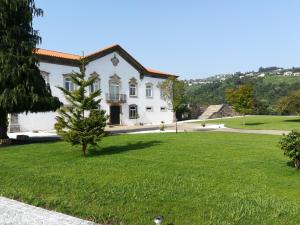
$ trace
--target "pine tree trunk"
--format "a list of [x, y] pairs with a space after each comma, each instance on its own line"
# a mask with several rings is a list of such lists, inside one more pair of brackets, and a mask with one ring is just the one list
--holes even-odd
[[0, 111], [0, 140], [4, 139], [8, 139], [9, 137], [7, 136], [8, 116], [6, 112], [2, 111]]
[[87, 144], [85, 143], [83, 143], [82, 146], [83, 155], [86, 156], [86, 154]]
[[300, 160], [296, 159], [294, 161], [295, 168], [298, 169], [299, 169], [300, 165]]

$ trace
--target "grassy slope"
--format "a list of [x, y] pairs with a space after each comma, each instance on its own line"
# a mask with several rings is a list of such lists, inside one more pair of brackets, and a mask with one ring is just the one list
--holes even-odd
[[300, 117], [292, 116], [247, 116], [246, 119], [246, 124], [244, 127], [243, 122], [243, 117], [239, 117], [223, 119], [209, 120], [205, 123], [209, 124], [213, 124], [220, 123], [225, 124], [226, 127], [232, 128], [260, 130], [290, 130], [295, 129], [300, 130]]
[[166, 224], [187, 224], [191, 225], [208, 224], [238, 224], [243, 225], [274, 224], [299, 224], [300, 218], [299, 210], [300, 194], [299, 196], [300, 173], [287, 165], [288, 160], [283, 157], [277, 145], [279, 136], [219, 133], [187, 133], [169, 134], [152, 134], [128, 135], [105, 137], [101, 145], [103, 149], [101, 154], [84, 158], [76, 151], [63, 142], [6, 147], [0, 149], [0, 195], [16, 198], [29, 203], [100, 222], [108, 218], [127, 225], [152, 224], [152, 218], [158, 214], [163, 214], [166, 219]]
[[265, 83], [274, 83], [272, 84], [286, 83], [291, 84], [296, 82], [300, 82], [300, 77], [281, 76], [278, 76], [274, 75], [272, 76], [267, 76], [263, 78], [265, 79], [263, 79]]

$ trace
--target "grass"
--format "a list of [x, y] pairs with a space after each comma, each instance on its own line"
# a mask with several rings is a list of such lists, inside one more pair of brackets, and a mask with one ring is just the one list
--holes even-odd
[[67, 143], [62, 142], [44, 143], [5, 147], [0, 149], [0, 195], [21, 200], [25, 202], [98, 222], [111, 221], [115, 224], [136, 225], [153, 224], [152, 218], [159, 214], [163, 214], [166, 220], [164, 224], [186, 225], [222, 225], [299, 224], [300, 218], [299, 209], [300, 197], [299, 193], [300, 179], [300, 172], [291, 167], [288, 159], [283, 156], [277, 144], [280, 137], [267, 135], [219, 133], [204, 132], [202, 133], [178, 133], [126, 135], [105, 137], [101, 144], [102, 150], [93, 152], [87, 157], [82, 157], [80, 151], [72, 149]]
[[298, 82], [300, 82], [300, 77], [296, 76], [297, 77], [287, 76], [283, 76], [275, 75], [271, 75], [273, 76], [268, 76], [264, 77], [263, 81], [266, 83], [278, 84], [283, 83], [292, 84]]
[[[206, 124], [213, 124], [220, 123], [225, 124], [226, 127], [233, 128], [243, 129], [262, 130], [286, 130], [288, 131], [294, 129], [300, 130], [300, 117], [292, 116], [246, 116], [246, 120], [245, 118], [246, 123], [244, 126], [243, 121], [243, 117], [236, 117], [232, 118], [220, 119], [210, 120], [206, 121]], [[196, 123], [200, 123], [202, 122], [198, 122]]]

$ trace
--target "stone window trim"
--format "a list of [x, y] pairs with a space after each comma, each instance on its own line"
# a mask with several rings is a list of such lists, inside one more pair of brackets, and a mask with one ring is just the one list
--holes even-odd
[[133, 77], [129, 80], [129, 97], [133, 98], [137, 98], [138, 96], [138, 89], [137, 85], [138, 87], [137, 79]]
[[[76, 88], [76, 83], [75, 85], [72, 81], [68, 80], [70, 77], [71, 74], [72, 76], [72, 72], [70, 73], [63, 74], [63, 87], [69, 91], [74, 91]], [[67, 84], [68, 83], [70, 84]]]
[[153, 84], [151, 83], [146, 83], [145, 88], [146, 86], [145, 95], [146, 93], [146, 98], [153, 98]]
[[132, 104], [130, 105], [129, 106], [129, 119], [137, 119], [138, 115], [138, 106], [136, 104]]
[[101, 82], [100, 75], [96, 72], [95, 71], [89, 75], [89, 78], [97, 77], [97, 78], [93, 85], [90, 85], [89, 89], [90, 93], [94, 93], [92, 92], [97, 91], [101, 89]]
[[114, 74], [113, 75], [109, 77], [109, 79], [110, 77], [109, 82], [113, 82], [120, 83], [121, 81], [121, 77], [119, 77], [116, 73]]

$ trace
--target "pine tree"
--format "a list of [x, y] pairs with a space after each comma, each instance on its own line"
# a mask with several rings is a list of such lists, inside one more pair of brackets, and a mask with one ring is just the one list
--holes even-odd
[[70, 79], [76, 87], [74, 91], [69, 91], [62, 87], [58, 87], [63, 93], [68, 103], [58, 111], [57, 122], [55, 125], [57, 132], [65, 141], [69, 142], [73, 145], [81, 145], [83, 154], [86, 155], [88, 146], [89, 144], [96, 145], [98, 141], [102, 138], [108, 117], [105, 115], [105, 111], [100, 108], [101, 97], [100, 99], [101, 91], [97, 90], [91, 93], [87, 94], [88, 87], [96, 81], [97, 77], [90, 77], [89, 79], [85, 79], [85, 64], [82, 60], [80, 68], [80, 72], [74, 72], [70, 75]]
[[54, 111], [61, 106], [58, 98], [52, 96], [50, 91], [47, 87], [40, 73], [37, 59], [34, 53], [36, 45], [40, 43], [41, 39], [37, 31], [33, 29], [32, 22], [33, 17], [42, 15], [43, 11], [35, 6], [34, 0], [0, 0], [0, 141], [7, 138], [8, 113], [37, 112]]

